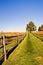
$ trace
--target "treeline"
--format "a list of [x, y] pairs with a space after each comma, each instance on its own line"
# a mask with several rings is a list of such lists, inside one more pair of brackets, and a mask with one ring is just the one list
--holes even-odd
[[[37, 29], [36, 24], [35, 26], [34, 22], [30, 21], [26, 26], [26, 31], [36, 31]], [[43, 31], [43, 23], [42, 25], [38, 27], [38, 31]]]

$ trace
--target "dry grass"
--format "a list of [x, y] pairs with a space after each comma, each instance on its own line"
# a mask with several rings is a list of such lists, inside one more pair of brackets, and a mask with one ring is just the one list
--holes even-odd
[[43, 35], [43, 31], [37, 31], [39, 32], [34, 32], [39, 35]]
[[37, 58], [36, 56], [36, 60], [41, 64], [39, 65], [43, 65], [43, 57], [42, 56], [38, 56]]
[[24, 39], [18, 47], [12, 52], [7, 61], [2, 64], [3, 65], [43, 65], [43, 58], [42, 60], [43, 54], [43, 42], [39, 39], [30, 33], [28, 33]]
[[[4, 32], [5, 36], [13, 36], [20, 35], [25, 33], [27, 32]], [[2, 32], [0, 32], [0, 37], [2, 34]]]

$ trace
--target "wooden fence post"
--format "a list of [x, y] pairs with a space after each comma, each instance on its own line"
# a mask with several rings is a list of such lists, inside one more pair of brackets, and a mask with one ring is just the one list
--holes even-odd
[[19, 33], [17, 36], [17, 43], [19, 46]]
[[6, 53], [5, 42], [5, 37], [3, 32], [3, 49], [4, 57], [4, 61], [6, 61]]

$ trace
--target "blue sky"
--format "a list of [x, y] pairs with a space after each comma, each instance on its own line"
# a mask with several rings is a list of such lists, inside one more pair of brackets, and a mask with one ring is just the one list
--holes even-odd
[[5, 31], [10, 32], [8, 31], [13, 32], [17, 31], [15, 32], [19, 31], [22, 32], [20, 31], [25, 31], [26, 29], [26, 25], [29, 21], [33, 21], [37, 27], [42, 24], [43, 24], [43, 0], [0, 0], [0, 31], [3, 31], [7, 32]]

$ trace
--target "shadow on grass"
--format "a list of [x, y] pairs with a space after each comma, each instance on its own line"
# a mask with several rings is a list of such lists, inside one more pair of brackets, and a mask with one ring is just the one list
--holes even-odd
[[[7, 54], [6, 55], [8, 60], [9, 55], [17, 48], [17, 47], [22, 41], [23, 39], [19, 41], [19, 44], [18, 43], [13, 47], [9, 50], [6, 50]], [[4, 54], [0, 59], [0, 65], [2, 65], [2, 64], [4, 61]]]

